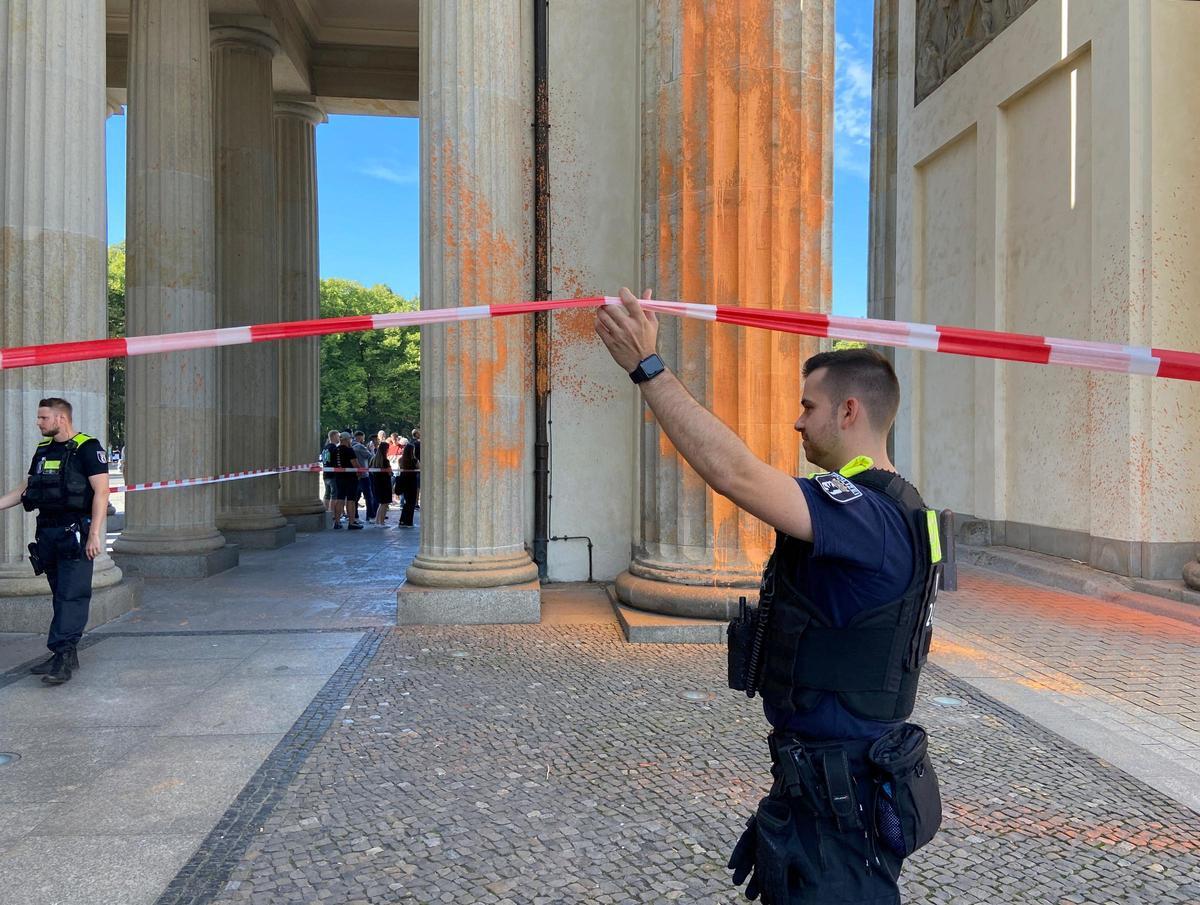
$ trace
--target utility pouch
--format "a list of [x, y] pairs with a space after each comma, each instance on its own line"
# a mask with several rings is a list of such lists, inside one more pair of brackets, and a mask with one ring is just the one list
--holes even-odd
[[45, 570], [43, 562], [39, 552], [38, 544], [35, 542], [28, 545], [28, 550], [29, 560], [35, 576], [44, 574]]
[[752, 686], [754, 682], [749, 674], [752, 651], [760, 612], [758, 607], [748, 606], [745, 596], [739, 600], [739, 615], [728, 624], [727, 635], [728, 687], [734, 690], [747, 692], [749, 696], [753, 696]]
[[906, 723], [876, 741], [870, 749], [869, 758], [876, 769], [874, 815], [877, 837], [899, 857], [907, 857], [932, 840], [940, 827], [942, 812], [939, 784], [927, 750], [927, 736], [925, 730], [916, 724]]

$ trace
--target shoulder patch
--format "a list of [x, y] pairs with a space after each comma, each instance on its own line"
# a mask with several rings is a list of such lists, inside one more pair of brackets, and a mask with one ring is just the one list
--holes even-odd
[[849, 503], [863, 496], [863, 492], [850, 481], [838, 473], [822, 473], [814, 476], [814, 479], [823, 492], [832, 500], [839, 503]]
[[98, 460], [101, 464], [108, 464], [108, 458], [105, 452], [101, 449], [96, 451], [96, 456]]

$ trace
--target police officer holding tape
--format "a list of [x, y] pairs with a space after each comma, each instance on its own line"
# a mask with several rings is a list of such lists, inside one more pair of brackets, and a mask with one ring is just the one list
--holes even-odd
[[108, 459], [99, 440], [73, 430], [71, 404], [60, 397], [42, 398], [37, 411], [37, 426], [43, 438], [35, 451], [27, 478], [20, 486], [0, 498], [0, 511], [22, 503], [27, 511], [38, 510], [35, 542], [28, 546], [35, 574], [45, 573], [53, 595], [53, 615], [47, 642], [52, 656], [30, 670], [42, 676], [45, 684], [56, 685], [66, 682], [79, 666], [76, 649], [88, 620], [94, 559], [105, 551], [105, 525], [109, 492]]
[[921, 669], [927, 656], [942, 557], [937, 517], [889, 462], [886, 439], [899, 405], [899, 384], [887, 358], [866, 349], [821, 353], [805, 362], [801, 413], [796, 423], [807, 459], [825, 470], [800, 480], [758, 459], [734, 433], [694, 399], [656, 354], [657, 320], [624, 288], [621, 306], [602, 307], [595, 328], [611, 355], [630, 375], [675, 448], [710, 487], [777, 530], [776, 546], [764, 572], [758, 607], [748, 608], [730, 626], [729, 685], [752, 696], [760, 692], [769, 723], [773, 786], [750, 820], [729, 861], [736, 886], [747, 880], [746, 896], [773, 905], [898, 905], [901, 861], [933, 837], [941, 821], [941, 802], [923, 728], [909, 722]]

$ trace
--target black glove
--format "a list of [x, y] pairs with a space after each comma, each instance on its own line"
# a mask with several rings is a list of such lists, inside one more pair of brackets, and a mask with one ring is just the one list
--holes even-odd
[[756, 815], [752, 815], [747, 822], [747, 827], [739, 839], [730, 858], [727, 868], [733, 870], [733, 884], [740, 887], [749, 875], [750, 879], [745, 891], [747, 898], [752, 901], [758, 897], [759, 893], [757, 878], [754, 874], [756, 863], [757, 839], [757, 822]]
[[819, 878], [818, 869], [804, 848], [796, 829], [791, 807], [785, 800], [767, 797], [761, 800], [757, 813], [748, 820], [747, 828], [734, 849], [728, 867], [734, 871], [733, 882], [738, 886], [749, 874], [750, 880], [744, 892], [751, 902], [761, 895], [763, 905], [786, 905], [807, 885], [814, 885]]

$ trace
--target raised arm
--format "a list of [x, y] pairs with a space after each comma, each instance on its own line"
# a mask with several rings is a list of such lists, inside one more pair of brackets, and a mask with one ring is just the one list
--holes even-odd
[[[793, 477], [756, 457], [733, 431], [696, 401], [669, 369], [639, 386], [657, 421], [680, 454], [709, 486], [744, 510], [781, 531], [801, 540], [812, 540], [812, 524], [807, 502]], [[628, 289], [622, 289], [623, 306], [604, 306], [597, 312], [596, 331], [617, 363], [628, 372], [656, 351], [658, 323], [654, 313], [645, 311]]]

